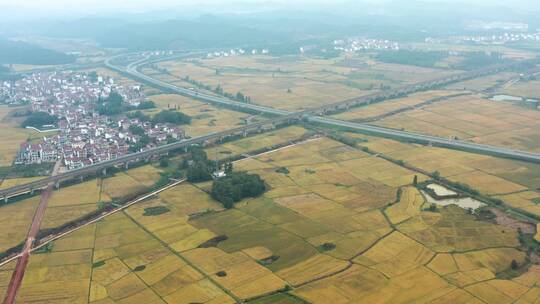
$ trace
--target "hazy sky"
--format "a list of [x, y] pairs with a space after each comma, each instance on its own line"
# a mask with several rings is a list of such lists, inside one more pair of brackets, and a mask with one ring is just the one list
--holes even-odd
[[[31, 15], [44, 17], [48, 15], [82, 15], [125, 12], [130, 13], [146, 12], [150, 10], [181, 9], [191, 7], [199, 11], [209, 10], [234, 11], [249, 11], [270, 8], [281, 8], [316, 7], [320, 5], [338, 5], [344, 3], [352, 3], [367, 2], [374, 4], [393, 2], [407, 3], [411, 0], [0, 0], [0, 17], [11, 18], [13, 13], [20, 14], [25, 13]], [[484, 5], [498, 5], [513, 6], [520, 9], [540, 6], [539, 0], [420, 0], [426, 2], [435, 3], [439, 2], [454, 3], [458, 5], [469, 5], [473, 4]]]

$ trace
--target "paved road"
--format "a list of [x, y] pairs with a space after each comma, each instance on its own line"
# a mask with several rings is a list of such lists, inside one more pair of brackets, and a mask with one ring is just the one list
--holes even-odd
[[[509, 65], [494, 67], [447, 77], [405, 87], [386, 92], [381, 92], [324, 106], [319, 108], [297, 112], [290, 112], [257, 105], [238, 102], [205, 93], [183, 88], [173, 85], [140, 73], [137, 69], [140, 65], [161, 60], [160, 58], [152, 59], [147, 57], [132, 63], [126, 69], [110, 63], [117, 57], [112, 57], [105, 61], [106, 66], [121, 73], [128, 74], [143, 81], [150, 83], [160, 88], [201, 100], [246, 111], [268, 114], [276, 117], [268, 120], [221, 132], [214, 133], [172, 144], [158, 147], [145, 151], [124, 156], [114, 160], [103, 162], [93, 165], [22, 185], [15, 186], [7, 189], [0, 190], [0, 198], [4, 198], [44, 187], [50, 182], [55, 182], [86, 175], [115, 165], [145, 158], [167, 152], [171, 150], [205, 142], [214, 139], [244, 132], [247, 130], [259, 128], [270, 123], [277, 123], [302, 119], [331, 126], [344, 127], [367, 132], [379, 136], [389, 136], [397, 139], [413, 141], [430, 144], [438, 144], [448, 148], [459, 149], [465, 149], [480, 153], [495, 154], [499, 156], [518, 159], [526, 161], [540, 162], [540, 154], [514, 150], [501, 147], [490, 146], [415, 133], [372, 126], [367, 124], [354, 123], [316, 116], [321, 113], [343, 107], [347, 108], [352, 105], [365, 104], [394, 97], [398, 94], [428, 89], [435, 84], [440, 85], [453, 82], [457, 79], [468, 79], [484, 75], [508, 68]], [[175, 59], [194, 55], [193, 54], [174, 55]]]
[[[431, 144], [451, 148], [483, 153], [493, 154], [499, 156], [533, 162], [540, 162], [540, 154], [495, 146], [485, 145], [416, 133], [374, 126], [368, 124], [356, 123], [328, 118], [328, 117], [317, 116], [312, 114], [323, 112], [328, 109], [333, 109], [351, 101], [345, 101], [323, 106], [319, 108], [298, 112], [292, 112], [256, 105], [242, 103], [179, 87], [162, 81], [143, 74], [137, 70], [139, 66], [146, 63], [148, 59], [145, 58], [130, 64], [124, 72], [158, 86], [163, 87], [178, 93], [207, 101], [213, 103], [256, 111], [267, 114], [294, 117], [303, 117], [309, 121], [325, 125], [336, 127], [342, 127], [369, 133], [375, 135], [388, 137], [417, 142], [425, 144]], [[437, 83], [454, 82], [457, 77], [461, 79], [468, 79], [472, 77], [477, 77], [488, 74], [492, 71], [506, 68], [506, 66], [491, 68], [487, 68], [476, 71], [451, 76], [444, 78], [428, 81], [422, 83], [396, 89], [392, 92], [381, 92], [361, 97], [355, 101], [368, 102], [376, 98], [410, 90], [419, 87], [428, 87], [433, 83]], [[114, 69], [118, 69], [117, 67], [111, 66], [109, 62], [105, 62], [107, 66]]]
[[[44, 192], [42, 192], [39, 204], [35, 214], [25, 242], [21, 256], [18, 260], [10, 281], [4, 300], [3, 304], [12, 304], [14, 303], [25, 273], [26, 267], [28, 263], [31, 250], [38, 233], [51, 195], [54, 188], [54, 183], [50, 183]], [[57, 161], [53, 170], [52, 175], [56, 175], [62, 161]]]
[[370, 125], [344, 121], [323, 117], [310, 117], [308, 120], [315, 123], [336, 127], [336, 126], [380, 136], [400, 139], [425, 144], [431, 144], [437, 146], [486, 154], [492, 154], [498, 156], [517, 159], [532, 162], [540, 163], [540, 154], [501, 147], [479, 144], [460, 140], [456, 140], [404, 131], [391, 129]]

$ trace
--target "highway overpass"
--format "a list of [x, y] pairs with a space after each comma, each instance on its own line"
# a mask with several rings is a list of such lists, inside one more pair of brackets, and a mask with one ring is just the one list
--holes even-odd
[[178, 142], [160, 146], [140, 152], [133, 153], [110, 160], [81, 168], [69, 171], [28, 183], [0, 190], [0, 196], [5, 202], [10, 197], [30, 192], [44, 188], [50, 183], [54, 183], [58, 186], [61, 181], [69, 180], [88, 175], [95, 174], [112, 167], [119, 165], [124, 165], [127, 167], [129, 163], [148, 159], [156, 155], [164, 155], [173, 150], [187, 148], [193, 145], [200, 145], [222, 140], [230, 136], [237, 136], [235, 135], [245, 136], [249, 133], [254, 132], [261, 132], [266, 130], [273, 129], [280, 124], [291, 123], [300, 118], [300, 115], [292, 114], [293, 115], [282, 116], [271, 120], [267, 120], [220, 132], [211, 133], [203, 136], [184, 140]]
[[[148, 76], [141, 73], [136, 69], [141, 65], [148, 63], [150, 58], [145, 58], [129, 65], [126, 69], [113, 65], [110, 58], [104, 62], [106, 66], [121, 73], [127, 74], [160, 88], [208, 102], [241, 110], [271, 115], [270, 119], [229, 130], [210, 134], [128, 155], [64, 173], [29, 183], [0, 190], [0, 198], [7, 198], [45, 187], [50, 182], [59, 183], [60, 181], [72, 179], [95, 173], [111, 167], [163, 154], [173, 150], [224, 138], [228, 136], [247, 133], [254, 130], [261, 131], [267, 126], [273, 127], [278, 124], [291, 122], [301, 119], [315, 123], [365, 132], [373, 135], [440, 146], [455, 149], [464, 150], [532, 162], [540, 163], [540, 154], [486, 145], [482, 145], [464, 141], [448, 139], [439, 137], [357, 123], [347, 122], [319, 116], [332, 111], [343, 110], [362, 104], [368, 104], [401, 95], [428, 89], [433, 87], [474, 78], [515, 67], [516, 64], [496, 66], [476, 71], [458, 74], [443, 78], [403, 87], [388, 91], [375, 93], [357, 98], [327, 105], [317, 108], [296, 112], [292, 112], [251, 104], [234, 101], [205, 93], [179, 87]], [[187, 54], [175, 56], [175, 58], [193, 55]], [[160, 61], [155, 59], [151, 62]]]

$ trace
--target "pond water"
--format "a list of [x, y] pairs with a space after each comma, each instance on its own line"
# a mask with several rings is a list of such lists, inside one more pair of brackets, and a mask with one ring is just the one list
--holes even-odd
[[496, 95], [491, 98], [490, 99], [490, 100], [497, 101], [523, 101], [523, 98], [521, 97], [509, 95]]
[[456, 195], [457, 193], [445, 187], [438, 184], [430, 184], [426, 186], [426, 187], [434, 191], [437, 195], [442, 197], [445, 196], [449, 196]]
[[431, 204], [435, 204], [441, 206], [446, 206], [451, 205], [453, 204], [465, 209], [469, 209], [475, 210], [481, 207], [485, 206], [485, 204], [479, 201], [469, 197], [461, 198], [454, 198], [438, 200], [432, 197], [424, 191], [422, 191], [422, 192], [426, 198], [427, 202]]

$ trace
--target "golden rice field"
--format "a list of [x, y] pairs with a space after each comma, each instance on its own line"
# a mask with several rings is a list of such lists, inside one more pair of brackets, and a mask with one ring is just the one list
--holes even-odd
[[449, 138], [467, 139], [477, 143], [487, 144], [528, 151], [540, 151], [540, 135], [537, 130], [539, 126], [540, 112], [517, 106], [507, 102], [495, 102], [485, 99], [480, 96], [464, 96], [453, 98], [417, 109], [388, 117], [376, 122], [377, 125], [393, 128], [429, 134]]
[[373, 119], [390, 112], [402, 109], [411, 109], [416, 107], [420, 104], [428, 101], [432, 99], [453, 95], [459, 92], [458, 91], [442, 90], [438, 90], [434, 91], [430, 91], [413, 94], [404, 98], [394, 99], [364, 107], [357, 108], [353, 108], [343, 113], [338, 114], [334, 116], [337, 119], [353, 121], [359, 121]]
[[9, 107], [5, 105], [0, 105], [0, 138], [2, 138], [2, 143], [0, 146], [0, 166], [10, 166], [14, 161], [21, 144], [29, 140], [50, 134], [41, 134], [35, 131], [28, 129], [24, 129], [19, 126], [22, 120], [10, 116], [11, 112], [23, 109], [22, 107], [18, 108]]
[[249, 137], [220, 145], [216, 147], [209, 148], [205, 150], [210, 159], [222, 159], [236, 155], [240, 155], [244, 153], [258, 150], [280, 144], [286, 144], [301, 138], [307, 134], [308, 134], [308, 130], [297, 126], [291, 126], [285, 128]]
[[0, 189], [4, 189], [12, 187], [23, 184], [29, 183], [43, 178], [44, 177], [30, 177], [26, 178], [7, 178], [0, 181]]
[[[167, 94], [169, 95], [156, 95], [151, 97], [151, 100], [155, 102], [159, 109], [176, 109], [192, 117], [191, 124], [182, 127], [189, 136], [195, 137], [214, 132], [218, 132], [237, 127], [244, 124], [247, 119], [253, 116], [217, 107], [179, 95]], [[154, 110], [144, 111], [148, 114], [156, 113], [159, 110], [153, 109]]]
[[[207, 184], [196, 185], [184, 183], [54, 242], [51, 252], [32, 255], [19, 297], [19, 302], [35, 302], [40, 295], [43, 302], [66, 303], [235, 303], [241, 300], [256, 303], [509, 303], [515, 302], [532, 303], [539, 294], [540, 268], [535, 265], [512, 279], [501, 279], [499, 274], [508, 270], [513, 260], [522, 265], [527, 255], [520, 250], [516, 230], [480, 220], [456, 206], [439, 207], [436, 212], [425, 211], [425, 198], [411, 185], [415, 174], [421, 182], [427, 177], [327, 138], [321, 138], [237, 162], [234, 168], [259, 174], [268, 183], [269, 191], [257, 198], [244, 200], [230, 210], [225, 210], [206, 193]], [[104, 180], [102, 185], [92, 181], [66, 192], [55, 193], [51, 201], [54, 208], [79, 206], [70, 193], [78, 192], [82, 206], [105, 194], [109, 197], [131, 188], [133, 184], [149, 182], [143, 177], [156, 171], [150, 167], [140, 167]], [[484, 168], [452, 173], [456, 175], [478, 171], [497, 176], [488, 170], [491, 158], [454, 151], [443, 158]], [[385, 147], [386, 153], [412, 157], [405, 162], [412, 163], [422, 156], [410, 151], [424, 147], [369, 139], [370, 148]], [[12, 265], [0, 269], [0, 291], [4, 291]], [[249, 149], [258, 143], [232, 142], [226, 149]], [[275, 136], [282, 138], [299, 134], [297, 129], [284, 129]], [[164, 213], [148, 215], [148, 209], [160, 207]], [[289, 285], [289, 292], [275, 294]], [[425, 162], [432, 167], [438, 163], [434, 160]], [[482, 178], [471, 174], [471, 182]], [[512, 162], [506, 168], [520, 163]], [[398, 188], [402, 193], [397, 200]]]
[[267, 106], [290, 110], [298, 110], [343, 100], [363, 95], [378, 89], [382, 85], [398, 86], [402, 84], [426, 80], [434, 75], [447, 75], [449, 71], [398, 65], [386, 64], [373, 61], [367, 56], [359, 55], [341, 57], [334, 59], [317, 59], [294, 56], [276, 58], [269, 56], [245, 56], [199, 59], [197, 60], [160, 62], [159, 66], [168, 70], [172, 75], [159, 74], [149, 71], [163, 80], [172, 82], [185, 87], [194, 86], [184, 82], [179, 79], [188, 76], [192, 79], [214, 87], [221, 86], [225, 92], [235, 93], [241, 91], [246, 95], [252, 97], [253, 102]]
[[39, 202], [39, 197], [35, 197], [12, 204], [1, 206], [0, 211], [0, 219], [5, 223], [9, 223], [9, 225], [6, 224], [0, 235], [0, 251], [4, 251], [23, 242], [30, 226], [36, 209]]
[[386, 155], [428, 172], [438, 171], [442, 176], [450, 180], [467, 184], [485, 194], [500, 198], [508, 205], [540, 216], [540, 207], [536, 206], [540, 196], [536, 191], [540, 186], [540, 166], [535, 164], [516, 161], [477, 154], [433, 147], [401, 143], [393, 140], [376, 138], [362, 135], [349, 133], [351, 137], [367, 139], [368, 142], [360, 144], [372, 150]]
[[482, 91], [490, 88], [494, 86], [499, 82], [506, 82], [518, 76], [518, 73], [510, 72], [502, 72], [495, 74], [477, 78], [465, 81], [452, 84], [448, 86], [449, 89], [462, 90]]

